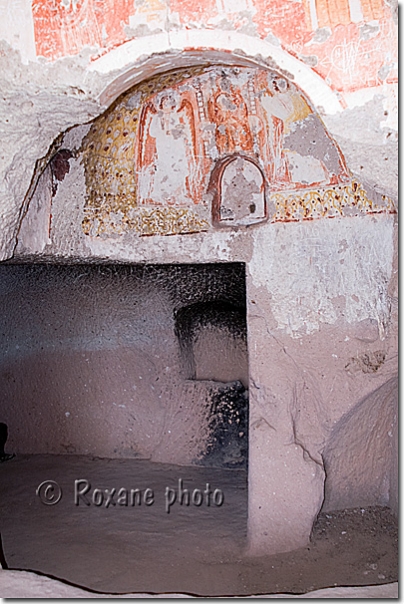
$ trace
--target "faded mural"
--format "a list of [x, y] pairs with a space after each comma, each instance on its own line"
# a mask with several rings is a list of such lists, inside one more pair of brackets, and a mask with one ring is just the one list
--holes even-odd
[[298, 2], [290, 0], [194, 0], [83, 0], [32, 0], [32, 13], [37, 55], [53, 60], [64, 56], [77, 54], [84, 46], [93, 47], [93, 59], [132, 38], [163, 31], [169, 26], [187, 28], [225, 28], [255, 36], [281, 46], [313, 69], [335, 90], [346, 92], [397, 82], [397, 70], [398, 54], [391, 42], [396, 39], [396, 28], [389, 3], [382, 0], [305, 0]]
[[124, 28], [133, 9], [133, 0], [43, 0], [32, 0], [32, 8], [37, 54], [55, 59], [64, 56], [78, 53], [85, 46], [99, 47], [112, 46], [125, 40]]
[[328, 134], [320, 118], [297, 87], [276, 73], [267, 70], [217, 66], [209, 68], [191, 68], [157, 76], [138, 85], [124, 94], [99, 118], [94, 121], [83, 142], [82, 150], [87, 190], [83, 231], [90, 236], [121, 234], [133, 229], [141, 235], [193, 233], [215, 227], [242, 227], [266, 221], [295, 221], [326, 217], [355, 215], [372, 212], [394, 212], [394, 206], [388, 198], [369, 199], [363, 187], [352, 180], [340, 150]]

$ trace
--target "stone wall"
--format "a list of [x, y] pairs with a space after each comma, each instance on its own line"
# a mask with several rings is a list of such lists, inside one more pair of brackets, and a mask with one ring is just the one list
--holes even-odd
[[[327, 480], [325, 484], [325, 497], [323, 507], [324, 511], [371, 505], [390, 505], [397, 515], [398, 490], [396, 461], [398, 457], [397, 440], [398, 406], [398, 378], [392, 378], [368, 396], [342, 417], [333, 429], [324, 451], [323, 455]], [[373, 372], [376, 367], [370, 361], [366, 366]]]
[[[397, 35], [395, 6], [376, 0], [369, 2], [314, 3], [271, 0], [136, 2], [118, 0], [57, 3], [24, 1], [15, 6], [1, 0], [0, 59], [3, 96], [0, 103], [2, 154], [0, 159], [1, 259], [16, 262], [161, 264], [237, 262], [245, 264], [250, 417], [249, 438], [249, 529], [251, 553], [283, 551], [306, 545], [314, 518], [323, 503], [325, 474], [323, 458], [344, 416], [397, 375], [397, 122]], [[132, 119], [132, 129], [119, 128], [116, 150], [103, 136], [117, 117]], [[203, 376], [218, 378], [209, 373], [194, 341], [193, 352]], [[4, 363], [14, 363], [15, 349], [5, 355]], [[220, 83], [220, 70], [228, 74], [227, 83]], [[393, 487], [387, 501], [396, 506]], [[43, 365], [31, 372], [39, 380]], [[133, 128], [135, 113], [142, 128]], [[174, 318], [163, 322], [172, 331]], [[157, 309], [165, 299], [155, 295]], [[224, 376], [232, 378], [228, 363]], [[231, 194], [233, 181], [239, 193]], [[22, 331], [17, 346], [25, 341]]]

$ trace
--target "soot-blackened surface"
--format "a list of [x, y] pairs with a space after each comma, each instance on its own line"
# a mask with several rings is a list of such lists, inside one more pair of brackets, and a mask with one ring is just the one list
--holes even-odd
[[[184, 373], [188, 379], [196, 379], [197, 371], [194, 350], [194, 345], [204, 329], [228, 334], [242, 351], [247, 338], [246, 310], [245, 305], [245, 280], [243, 267], [220, 265], [211, 269], [216, 277], [213, 287], [209, 281], [211, 274], [203, 275], [210, 283], [204, 294], [204, 299], [182, 307], [175, 311], [175, 330], [180, 346]], [[242, 383], [238, 380], [224, 384], [220, 389], [211, 390], [210, 407], [209, 436], [207, 446], [200, 462], [204, 465], [220, 467], [246, 467], [248, 454], [248, 393]], [[212, 348], [209, 352], [213, 363], [220, 363], [220, 356], [211, 344]], [[191, 271], [191, 281], [193, 281], [193, 271]]]
[[247, 467], [248, 453], [248, 392], [240, 382], [236, 382], [227, 384], [212, 396], [210, 425], [211, 431], [206, 454], [202, 461], [203, 465], [210, 465], [218, 467]]
[[236, 306], [226, 301], [220, 299], [215, 301], [201, 302], [180, 308], [175, 314], [176, 322], [176, 329], [180, 340], [190, 344], [197, 335], [197, 331], [206, 326], [210, 326], [229, 330], [233, 337], [246, 338], [246, 319], [245, 306]]
[[[245, 301], [239, 300], [239, 307], [219, 297], [213, 301], [204, 301], [181, 307], [174, 313], [175, 319], [175, 332], [178, 338], [182, 356], [182, 360], [185, 374], [190, 379], [195, 379], [196, 375], [196, 367], [194, 355], [194, 345], [199, 334], [203, 330], [208, 327], [218, 330], [226, 330], [231, 337], [245, 343], [247, 331], [245, 306], [241, 306]], [[224, 295], [219, 293], [218, 296]]]

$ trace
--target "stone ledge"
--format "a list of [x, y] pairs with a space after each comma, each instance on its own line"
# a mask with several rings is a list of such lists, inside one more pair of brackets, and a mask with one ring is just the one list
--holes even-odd
[[[184, 598], [195, 597], [188, 594], [178, 594], [174, 593], [164, 594], [137, 593], [113, 594], [99, 593], [79, 588], [59, 581], [46, 576], [26, 571], [0, 570], [0, 593], [2, 598], [127, 598]], [[265, 598], [357, 598], [398, 599], [398, 583], [389, 583], [391, 584], [354, 587], [334, 587], [317, 590], [303, 594], [269, 594], [246, 597]]]

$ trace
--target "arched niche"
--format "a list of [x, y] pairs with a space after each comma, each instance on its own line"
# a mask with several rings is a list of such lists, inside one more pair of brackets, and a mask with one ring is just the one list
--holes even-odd
[[[240, 66], [215, 65], [211, 66], [196, 66], [158, 75], [139, 84], [120, 96], [104, 114], [95, 120], [83, 140], [80, 152], [85, 174], [86, 185], [83, 229], [86, 236], [113, 235], [134, 231], [141, 235], [172, 235], [206, 231], [225, 224], [238, 227], [256, 224], [265, 220], [295, 220], [313, 218], [311, 208], [296, 212], [289, 208], [288, 195], [297, 190], [301, 199], [304, 194], [326, 188], [332, 196], [333, 188], [350, 186], [351, 178], [340, 150], [328, 134], [320, 118], [304, 95], [296, 86], [273, 70]], [[321, 199], [322, 214], [316, 199], [316, 216], [327, 215], [328, 209]]]
[[291, 79], [305, 92], [315, 106], [322, 107], [329, 115], [343, 111], [343, 107], [336, 92], [305, 63], [288, 52], [279, 45], [275, 45], [265, 40], [235, 31], [200, 29], [186, 29], [155, 34], [145, 37], [131, 40], [116, 47], [92, 62], [89, 67], [89, 73], [97, 72], [106, 76], [113, 74], [112, 78], [106, 85], [98, 98], [105, 107], [109, 105], [130, 88], [153, 75], [162, 74], [170, 70], [200, 65], [207, 66], [217, 65], [238, 66], [267, 69], [271, 67], [280, 73], [289, 74]]
[[241, 155], [235, 155], [227, 158], [219, 164], [213, 174], [210, 186], [213, 192], [212, 211], [213, 222], [217, 226], [243, 226], [256, 224], [265, 220], [267, 216], [265, 186], [265, 177], [256, 162], [249, 158]]

